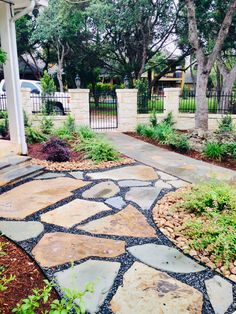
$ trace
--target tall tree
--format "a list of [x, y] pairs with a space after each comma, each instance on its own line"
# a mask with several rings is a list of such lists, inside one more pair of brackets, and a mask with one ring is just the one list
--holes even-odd
[[[188, 19], [189, 33], [189, 41], [195, 52], [197, 61], [197, 69], [196, 92], [196, 96], [197, 108], [195, 118], [195, 128], [208, 129], [208, 106], [206, 94], [208, 79], [210, 73], [213, 66], [217, 59], [222, 48], [224, 42], [229, 30], [234, 15], [236, 10], [236, 0], [231, 0], [228, 6], [226, 13], [218, 31], [216, 37], [215, 42], [211, 37], [211, 49], [207, 51], [204, 48], [205, 43], [200, 30], [197, 19], [195, 1], [193, 0], [184, 0], [187, 8]], [[214, 3], [208, 3], [208, 8], [211, 13], [214, 12]]]

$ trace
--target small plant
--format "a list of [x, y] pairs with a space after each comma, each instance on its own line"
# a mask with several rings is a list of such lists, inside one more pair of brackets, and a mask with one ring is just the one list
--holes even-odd
[[49, 117], [44, 116], [41, 122], [41, 130], [44, 134], [48, 135], [51, 134], [54, 126], [54, 124], [51, 118]]
[[235, 189], [228, 184], [223, 182], [213, 181], [209, 183], [202, 183], [194, 186], [189, 190], [181, 194], [182, 201], [178, 203], [177, 207], [183, 208], [185, 210], [190, 212], [199, 213], [211, 211], [236, 210], [236, 196]]
[[173, 114], [174, 113], [170, 112], [168, 113], [166, 118], [164, 118], [162, 122], [165, 123], [171, 127], [173, 127], [175, 123], [174, 121]]
[[204, 145], [203, 150], [203, 155], [207, 157], [208, 158], [212, 159], [221, 160], [224, 156], [226, 154], [226, 150], [225, 145], [222, 144], [217, 142], [208, 142]]
[[27, 141], [27, 143], [31, 144], [36, 143], [42, 143], [46, 141], [47, 139], [48, 138], [35, 128], [31, 127], [27, 127], [25, 130], [26, 137]]
[[223, 117], [222, 118], [220, 121], [218, 125], [218, 129], [219, 133], [230, 132], [234, 131], [235, 129], [235, 125], [234, 127], [232, 116], [229, 114], [228, 114]]
[[32, 123], [31, 123], [28, 115], [25, 111], [24, 109], [23, 114], [24, 122], [24, 126], [25, 128], [33, 126], [32, 125]]
[[0, 134], [2, 137], [6, 137], [9, 133], [9, 125], [8, 118], [6, 115], [5, 118], [1, 121], [0, 122]]
[[[8, 286], [11, 282], [15, 280], [15, 276], [11, 274], [8, 276], [4, 275], [5, 267], [1, 265], [0, 266], [0, 292], [7, 290]], [[6, 252], [4, 251], [8, 244], [9, 243], [1, 242], [0, 243], [0, 256], [2, 256], [6, 255]]]
[[157, 140], [161, 143], [164, 144], [168, 144], [169, 139], [173, 134], [174, 132], [171, 126], [165, 122], [162, 122], [156, 126], [153, 136], [153, 138]]
[[236, 142], [230, 142], [225, 144], [224, 143], [225, 150], [228, 156], [233, 159], [236, 159]]
[[83, 127], [79, 127], [77, 132], [80, 138], [83, 139], [92, 139], [96, 137], [96, 133], [92, 131], [89, 127], [85, 126], [81, 126]]
[[155, 130], [152, 126], [147, 125], [143, 124], [138, 124], [136, 128], [137, 135], [138, 134], [142, 136], [145, 136], [150, 138], [154, 138]]
[[93, 139], [86, 139], [82, 140], [78, 146], [74, 148], [76, 152], [77, 151], [85, 151], [87, 155], [87, 157], [97, 163], [107, 161], [115, 161], [119, 160], [119, 153], [108, 143], [103, 139], [97, 137]]
[[0, 119], [4, 119], [8, 118], [8, 114], [7, 111], [0, 111]]
[[66, 162], [70, 160], [70, 152], [68, 148], [66, 146], [65, 142], [64, 142], [57, 138], [54, 137], [44, 144], [42, 150], [43, 152], [48, 154], [47, 159], [48, 161], [57, 162]]
[[168, 141], [168, 145], [169, 144], [171, 148], [177, 151], [182, 153], [186, 153], [190, 148], [190, 147], [187, 136], [183, 134], [178, 134], [174, 133], [169, 137]]
[[71, 140], [76, 134], [77, 136], [77, 127], [75, 123], [75, 119], [70, 115], [69, 115], [64, 123], [62, 127], [59, 128], [54, 131], [54, 135], [64, 140]]
[[157, 126], [157, 122], [156, 111], [154, 108], [150, 116], [150, 122], [153, 127], [156, 127]]
[[50, 94], [55, 92], [56, 90], [56, 86], [53, 79], [51, 77], [45, 69], [43, 76], [40, 81], [41, 83], [41, 85], [43, 92], [44, 95]]

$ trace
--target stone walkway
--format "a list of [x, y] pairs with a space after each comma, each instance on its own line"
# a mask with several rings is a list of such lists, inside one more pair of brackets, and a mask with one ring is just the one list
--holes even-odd
[[152, 218], [152, 210], [156, 203], [164, 194], [186, 184], [186, 182], [160, 171], [136, 162], [134, 165], [118, 167], [111, 170], [83, 172], [59, 173], [47, 173], [21, 183], [0, 189], [0, 230], [10, 238], [19, 243], [39, 264], [48, 277], [56, 280], [62, 290], [66, 288], [82, 290], [87, 282], [95, 282], [95, 293], [86, 296], [85, 300], [88, 313], [113, 314], [186, 314], [190, 313], [231, 314], [236, 310], [236, 284], [215, 273], [178, 250], [156, 227]]
[[210, 178], [216, 178], [216, 179], [228, 181], [235, 184], [236, 182], [236, 171], [231, 170], [198, 160], [173, 152], [158, 147], [121, 133], [111, 133], [106, 135], [111, 143], [117, 148], [117, 150], [131, 158], [148, 165], [156, 168], [192, 183], [196, 183], [202, 180], [206, 180]]

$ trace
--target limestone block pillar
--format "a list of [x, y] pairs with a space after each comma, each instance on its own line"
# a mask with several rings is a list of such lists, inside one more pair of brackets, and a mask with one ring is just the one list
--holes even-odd
[[69, 91], [70, 103], [71, 113], [74, 118], [77, 125], [83, 125], [88, 126], [90, 125], [89, 114], [89, 94], [90, 90], [88, 89], [70, 89]]
[[27, 88], [23, 88], [25, 89], [21, 89], [21, 95], [23, 111], [25, 111], [25, 112], [31, 119], [32, 115], [33, 107], [33, 102], [31, 98], [31, 89]]
[[137, 124], [137, 104], [138, 90], [136, 89], [120, 89], [116, 90], [117, 95], [118, 109], [118, 131], [123, 132], [125, 132], [134, 131]]
[[177, 118], [179, 111], [179, 107], [180, 95], [181, 89], [179, 88], [165, 88], [164, 91], [164, 96], [165, 94], [164, 101], [164, 113], [167, 114], [172, 111], [174, 119], [175, 118]]

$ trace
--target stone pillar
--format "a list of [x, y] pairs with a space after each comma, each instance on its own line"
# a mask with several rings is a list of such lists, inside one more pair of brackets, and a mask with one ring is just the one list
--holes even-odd
[[29, 118], [33, 117], [32, 116], [33, 104], [31, 97], [31, 89], [27, 88], [23, 88], [25, 89], [21, 89], [22, 105], [23, 109]]
[[118, 109], [118, 131], [123, 132], [130, 132], [135, 130], [137, 123], [137, 102], [138, 90], [136, 89], [118, 89], [117, 91], [116, 89], [118, 105], [117, 103]]
[[179, 111], [179, 100], [181, 89], [179, 88], [165, 88], [164, 91], [164, 113], [167, 114], [172, 111], [174, 119], [175, 118], [177, 118]]
[[69, 91], [70, 103], [71, 113], [72, 115], [75, 119], [76, 124], [81, 125], [89, 126], [90, 125], [89, 114], [89, 94], [90, 90], [88, 89], [70, 89]]

